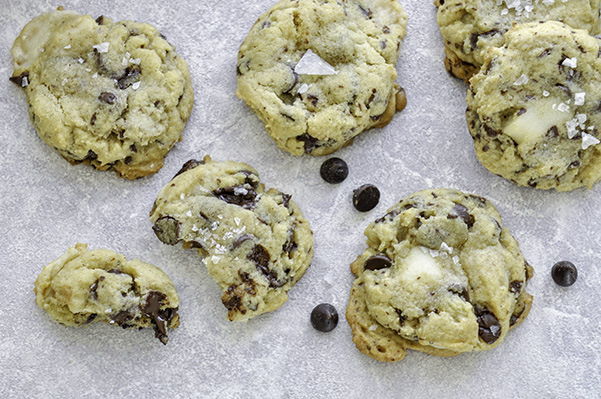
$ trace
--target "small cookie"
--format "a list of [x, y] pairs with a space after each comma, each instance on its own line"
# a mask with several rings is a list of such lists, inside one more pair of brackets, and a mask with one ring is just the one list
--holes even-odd
[[382, 127], [389, 123], [397, 109], [402, 109], [406, 104], [404, 93], [394, 82], [397, 76], [395, 68], [401, 42], [405, 35], [407, 16], [396, 0], [351, 0], [342, 2], [333, 0], [282, 0], [258, 19], [241, 46], [238, 57], [238, 85], [237, 94], [263, 121], [268, 132], [280, 148], [294, 155], [308, 154], [317, 156], [331, 153], [350, 143], [355, 136], [372, 127]]
[[266, 190], [260, 180], [257, 172], [247, 164], [235, 162], [214, 162], [207, 156], [201, 161], [188, 161], [169, 184], [160, 192], [150, 214], [154, 232], [162, 242], [173, 246], [182, 240], [184, 248], [197, 248], [199, 253], [203, 257], [209, 273], [223, 290], [222, 301], [228, 312], [228, 318], [233, 321], [243, 321], [278, 308], [288, 299], [287, 293], [300, 279], [310, 265], [313, 254], [313, 237], [309, 224], [289, 195], [274, 189]]
[[153, 327], [157, 338], [164, 344], [168, 343], [167, 329], [179, 327], [179, 299], [173, 283], [165, 273], [157, 267], [137, 260], [127, 260], [123, 256], [107, 249], [89, 250], [86, 244], [77, 244], [63, 255], [45, 267], [37, 278], [34, 290], [38, 306], [47, 312], [55, 321], [68, 326], [80, 326], [94, 322], [101, 321], [127, 328], [142, 328]]
[[575, 30], [558, 22], [520, 24], [506, 33], [503, 47], [489, 49], [483, 69], [471, 79], [467, 102], [467, 119], [478, 159], [490, 171], [523, 186], [567, 191], [582, 187], [592, 187], [601, 177], [601, 148], [599, 144], [601, 121], [601, 76], [600, 41], [581, 30]]
[[504, 33], [516, 24], [538, 21], [561, 21], [575, 28], [588, 30], [591, 34], [599, 34], [600, 23], [599, 14], [601, 10], [601, 2], [597, 0], [523, 0], [519, 1], [501, 0], [435, 0], [435, 6], [438, 7], [437, 18], [441, 34], [444, 40], [446, 56], [445, 63], [446, 69], [455, 76], [466, 81], [478, 71], [484, 62], [485, 54], [488, 48], [502, 45]]
[[389, 209], [387, 214], [370, 225], [366, 230], [368, 249], [352, 263], [351, 270], [356, 277], [352, 287], [346, 314], [353, 333], [353, 340], [360, 351], [380, 361], [396, 361], [405, 358], [407, 348], [439, 356], [451, 356], [466, 352], [492, 349], [501, 343], [509, 330], [521, 322], [528, 314], [533, 297], [524, 290], [533, 270], [524, 259], [514, 238], [502, 225], [501, 217], [491, 203], [484, 198], [449, 189], [434, 189], [415, 193]]
[[12, 50], [14, 71], [11, 80], [24, 88], [29, 104], [29, 112], [40, 137], [71, 163], [88, 163], [101, 170], [114, 169], [122, 178], [133, 179], [155, 173], [162, 167], [164, 158], [175, 143], [179, 141], [193, 104], [193, 92], [186, 62], [176, 54], [175, 50], [155, 28], [147, 24], [129, 21], [113, 22], [104, 16], [97, 19], [69, 11], [57, 11], [36, 17], [26, 25], [15, 41]]

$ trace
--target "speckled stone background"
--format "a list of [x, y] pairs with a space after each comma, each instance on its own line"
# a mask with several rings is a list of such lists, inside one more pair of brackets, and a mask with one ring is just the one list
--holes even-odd
[[[24, 93], [7, 80], [11, 73], [10, 44], [27, 21], [59, 3], [36, 0], [0, 0], [0, 248], [2, 304], [0, 308], [0, 398], [160, 397], [256, 398], [592, 398], [601, 396], [601, 197], [601, 188], [562, 194], [519, 188], [487, 171], [476, 161], [464, 119], [466, 85], [448, 76], [442, 65], [442, 49], [431, 1], [401, 0], [410, 15], [408, 33], [399, 64], [399, 81], [407, 90], [409, 105], [387, 128], [371, 131], [337, 154], [348, 161], [351, 176], [340, 186], [327, 185], [318, 175], [321, 158], [295, 158], [277, 149], [256, 117], [234, 96], [236, 50], [255, 19], [271, 6], [273, 0], [86, 1], [64, 0], [62, 5], [80, 12], [149, 22], [159, 27], [190, 64], [196, 93], [196, 105], [183, 140], [168, 156], [165, 167], [153, 177], [131, 182], [85, 166], [71, 166], [37, 137], [27, 116]], [[308, 314], [318, 302], [332, 302], [343, 315], [352, 278], [348, 265], [364, 247], [363, 228], [397, 200], [411, 192], [430, 187], [453, 187], [483, 195], [495, 202], [537, 273], [528, 288], [536, 297], [530, 317], [496, 350], [444, 359], [413, 352], [397, 364], [380, 364], [355, 350], [348, 325], [342, 316], [338, 329], [326, 335], [311, 329]], [[293, 194], [315, 229], [316, 255], [311, 269], [291, 293], [290, 301], [278, 311], [241, 325], [227, 322], [217, 288], [194, 252], [164, 245], [154, 237], [147, 215], [156, 194], [186, 160], [209, 153], [216, 159], [235, 159], [256, 165], [265, 182]], [[124, 330], [101, 324], [75, 329], [56, 324], [34, 304], [33, 283], [40, 269], [77, 241], [110, 248], [164, 267], [180, 291], [182, 324], [165, 347], [155, 340], [151, 331]], [[379, 185], [383, 195], [379, 207], [366, 215], [353, 210], [350, 197], [353, 188], [367, 182]], [[549, 277], [552, 264], [563, 259], [574, 261], [580, 270], [579, 281], [569, 289], [557, 287]]]

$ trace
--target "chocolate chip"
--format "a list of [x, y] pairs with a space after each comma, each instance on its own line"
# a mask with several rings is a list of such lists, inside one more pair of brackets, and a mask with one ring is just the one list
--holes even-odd
[[256, 200], [257, 194], [255, 190], [250, 187], [240, 186], [235, 186], [237, 187], [221, 188], [212, 192], [216, 197], [225, 202], [235, 205], [240, 206], [246, 209], [252, 209], [256, 204]]
[[255, 237], [249, 234], [246, 234], [241, 236], [234, 241], [232, 245], [232, 248], [235, 249], [239, 248], [244, 242], [255, 239], [253, 238]]
[[555, 283], [561, 286], [566, 287], [573, 285], [576, 281], [578, 276], [578, 271], [574, 264], [568, 261], [560, 261], [553, 266], [551, 270], [551, 274], [553, 279]]
[[125, 70], [122, 76], [117, 79], [117, 87], [122, 90], [126, 89], [136, 82], [141, 74], [140, 70], [138, 66], [133, 67], [129, 66]]
[[483, 127], [485, 131], [489, 137], [495, 137], [499, 135], [500, 133], [500, 132], [485, 124]]
[[292, 196], [288, 194], [282, 193], [282, 205], [287, 208], [288, 208], [290, 201], [292, 197]]
[[93, 161], [97, 159], [98, 157], [96, 153], [94, 152], [95, 151], [89, 150], [84, 160]]
[[[389, 212], [382, 217], [375, 220], [375, 223], [383, 223], [384, 221], [391, 220], [397, 216], [402, 212], [399, 210], [394, 210]], [[407, 205], [403, 207], [403, 211], [404, 210], [415, 207], [411, 205], [411, 203], [407, 209]]]
[[310, 99], [311, 104], [314, 106], [316, 106], [319, 100], [318, 97], [317, 97], [313, 95], [309, 94], [306, 96], [309, 101]]
[[127, 156], [125, 157], [123, 162], [127, 165], [131, 164], [132, 160], [133, 162], [133, 157], [131, 156]]
[[552, 50], [553, 49], [548, 48], [546, 49], [537, 56], [540, 58], [542, 58], [547, 56], [551, 54]]
[[376, 207], [379, 202], [380, 197], [380, 193], [379, 189], [375, 186], [371, 184], [366, 184], [361, 186], [353, 191], [353, 204], [356, 209], [361, 212], [366, 212], [371, 210]]
[[29, 72], [24, 72], [19, 75], [16, 76], [12, 76], [8, 79], [12, 82], [23, 88], [28, 86], [30, 82], [29, 79]]
[[336, 308], [330, 304], [323, 303], [316, 306], [311, 312], [310, 321], [313, 327], [317, 330], [323, 332], [329, 332], [333, 330], [337, 326], [339, 317]]
[[89, 324], [90, 323], [96, 319], [97, 315], [96, 313], [91, 313], [93, 314], [90, 314], [86, 320], [85, 324]]
[[471, 228], [475, 222], [474, 216], [469, 213], [467, 208], [460, 204], [456, 204], [453, 208], [449, 213], [447, 217], [449, 219], [456, 219], [457, 217], [461, 218], [468, 228]]
[[180, 223], [174, 218], [170, 216], [165, 216], [158, 219], [153, 226], [153, 230], [158, 239], [164, 243], [170, 245], [176, 245], [179, 241], [179, 229]]
[[526, 113], [527, 111], [527, 109], [525, 108], [521, 108], [517, 111], [516, 115], [519, 116], [520, 116]]
[[402, 326], [407, 319], [407, 318], [400, 309], [395, 309], [395, 310], [399, 317], [399, 322], [401, 326]]
[[133, 318], [132, 314], [126, 311], [121, 311], [115, 315], [111, 317], [111, 321], [112, 321], [118, 325], [124, 327], [127, 322]]
[[90, 287], [90, 294], [92, 298], [92, 299], [97, 300], [98, 298], [97, 290], [98, 288], [99, 283], [105, 279], [105, 277], [104, 276], [100, 276]]
[[488, 37], [496, 35], [502, 32], [495, 30], [491, 30], [486, 32], [480, 33], [475, 33], [471, 34], [470, 39], [470, 43], [472, 50], [476, 50], [478, 42], [481, 36], [482, 37]]
[[277, 277], [277, 273], [269, 269], [270, 258], [270, 254], [264, 246], [257, 244], [253, 248], [250, 254], [246, 257], [255, 263], [257, 269], [265, 276], [269, 283], [270, 287], [275, 288], [283, 286], [284, 282], [278, 281]]
[[108, 273], [115, 274], [125, 274], [127, 273], [123, 273], [121, 270], [117, 269], [111, 269], [107, 271]]
[[550, 138], [558, 137], [559, 136], [559, 132], [557, 126], [553, 126], [547, 131], [546, 136]]
[[501, 326], [498, 320], [495, 315], [486, 308], [480, 306], [476, 306], [474, 310], [476, 315], [479, 328], [479, 336], [485, 343], [490, 344], [494, 343], [500, 336], [502, 331]]
[[112, 93], [108, 92], [102, 92], [99, 96], [98, 98], [99, 100], [108, 104], [114, 104], [117, 99], [116, 95]]
[[392, 262], [389, 257], [384, 254], [378, 254], [372, 256], [365, 261], [364, 268], [366, 270], [378, 270], [392, 267]]
[[519, 294], [521, 291], [523, 284], [523, 282], [521, 281], [516, 281], [518, 280], [510, 282], [509, 287], [509, 291], [514, 294]]
[[180, 170], [175, 174], [173, 178], [174, 178], [187, 171], [195, 168], [206, 163], [202, 160], [197, 160], [191, 159], [184, 163], [184, 164]]
[[236, 285], [231, 285], [226, 291], [222, 297], [222, 302], [228, 311], [240, 310], [241, 308], [242, 300], [240, 296], [232, 294], [236, 289]]
[[99, 25], [103, 25], [105, 23], [105, 19], [107, 19], [102, 15], [97, 18], [96, 18], [95, 22]]
[[469, 292], [467, 288], [467, 287], [457, 284], [455, 284], [446, 289], [450, 292], [461, 297], [464, 301], [469, 302], [470, 297], [469, 296]]
[[297, 140], [303, 142], [304, 144], [304, 152], [308, 154], [312, 152], [315, 148], [319, 147], [318, 143], [318, 139], [306, 133], [296, 137]]
[[333, 184], [337, 184], [343, 182], [347, 177], [349, 172], [347, 164], [345, 161], [339, 158], [330, 158], [321, 165], [320, 172], [321, 177], [327, 182]]
[[156, 291], [152, 291], [147, 295], [145, 304], [139, 306], [142, 312], [153, 321], [154, 325], [155, 335], [163, 344], [167, 344], [168, 340], [167, 331], [167, 325], [177, 313], [177, 309], [172, 308], [167, 313], [165, 310], [161, 311], [162, 302], [166, 299], [166, 294]]

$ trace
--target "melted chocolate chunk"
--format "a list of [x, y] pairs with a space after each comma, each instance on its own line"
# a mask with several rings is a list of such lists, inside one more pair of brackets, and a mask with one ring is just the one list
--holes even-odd
[[256, 200], [257, 194], [253, 188], [249, 187], [241, 186], [236, 186], [238, 187], [221, 188], [213, 192], [214, 195], [221, 200], [230, 204], [240, 206], [246, 209], [253, 209], [256, 204]]
[[241, 310], [242, 300], [240, 296], [233, 294], [237, 287], [238, 286], [232, 285], [226, 291], [222, 297], [222, 302], [225, 307], [230, 311]]
[[283, 252], [287, 253], [290, 256], [293, 251], [297, 249], [298, 245], [294, 240], [294, 227], [288, 231], [288, 237], [282, 248]]
[[461, 218], [468, 228], [471, 228], [475, 222], [474, 216], [469, 213], [467, 208], [460, 204], [456, 204], [446, 218], [451, 219], [456, 219], [457, 217]]
[[494, 343], [500, 336], [502, 329], [500, 324], [498, 320], [495, 315], [486, 308], [478, 306], [474, 309], [479, 327], [479, 336], [485, 343], [490, 344]]
[[136, 82], [141, 74], [140, 70], [138, 66], [133, 67], [129, 65], [125, 70], [122, 76], [117, 79], [117, 87], [122, 90], [126, 89]]
[[170, 216], [163, 216], [157, 220], [152, 228], [155, 234], [159, 240], [166, 244], [171, 245], [176, 245], [179, 241], [179, 229], [180, 223], [174, 218]]
[[115, 315], [111, 317], [111, 321], [112, 321], [118, 325], [125, 328], [128, 327], [126, 323], [133, 318], [133, 315], [127, 311], [121, 311]]
[[169, 323], [177, 313], [177, 309], [173, 308], [161, 310], [161, 304], [166, 299], [166, 295], [157, 291], [152, 291], [147, 295], [145, 304], [140, 306], [142, 312], [153, 321], [155, 333], [155, 337], [159, 339], [162, 343], [166, 345], [168, 341], [167, 331], [167, 327]]
[[485, 124], [483, 127], [485, 131], [489, 137], [495, 137], [499, 135], [500, 133], [500, 132]]
[[116, 95], [112, 93], [108, 92], [103, 92], [99, 95], [98, 99], [103, 102], [109, 104], [114, 104], [117, 99]]
[[186, 162], [179, 171], [175, 174], [173, 178], [174, 178], [187, 171], [196, 168], [197, 166], [205, 164], [206, 163], [202, 160], [197, 160], [191, 159]]
[[12, 82], [23, 88], [28, 86], [30, 82], [29, 79], [29, 72], [24, 72], [19, 75], [16, 76], [12, 76], [8, 79]]
[[364, 268], [366, 270], [378, 270], [392, 267], [392, 262], [389, 257], [384, 254], [378, 254], [372, 256], [365, 261]]
[[306, 133], [296, 137], [297, 140], [303, 142], [304, 144], [304, 151], [308, 154], [312, 152], [315, 148], [319, 147], [318, 143], [318, 139]]
[[258, 244], [253, 247], [251, 253], [246, 257], [255, 263], [257, 269], [265, 276], [269, 283], [270, 287], [277, 288], [282, 286], [286, 283], [278, 281], [277, 277], [277, 273], [269, 269], [270, 255], [266, 248], [259, 244]]

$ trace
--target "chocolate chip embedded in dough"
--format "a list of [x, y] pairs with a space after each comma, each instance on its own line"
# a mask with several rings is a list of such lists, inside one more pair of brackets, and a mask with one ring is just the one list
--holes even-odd
[[179, 241], [179, 229], [180, 223], [174, 218], [170, 216], [163, 216], [157, 220], [152, 228], [155, 234], [159, 240], [166, 244], [171, 245], [176, 245]]
[[175, 174], [173, 178], [174, 178], [187, 171], [195, 168], [206, 163], [202, 160], [198, 160], [192, 159], [186, 162], [179, 171]]
[[114, 104], [117, 99], [117, 97], [115, 94], [108, 92], [103, 92], [99, 95], [98, 99], [103, 102], [111, 105]]
[[449, 219], [454, 219], [458, 218], [462, 219], [469, 229], [474, 225], [475, 221], [474, 216], [469, 213], [467, 208], [460, 204], [456, 204], [453, 208], [449, 213], [447, 217]]
[[490, 344], [494, 343], [500, 337], [502, 329], [500, 324], [496, 316], [485, 307], [477, 306], [474, 310], [477, 320], [479, 326], [479, 330], [478, 332], [479, 336], [485, 343]]
[[390, 258], [384, 254], [378, 254], [372, 256], [365, 261], [364, 268], [366, 270], [378, 270], [392, 267], [392, 262]]

